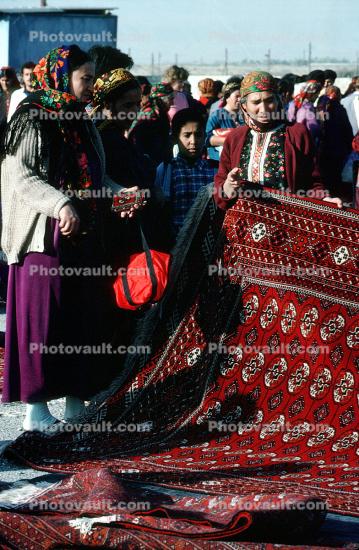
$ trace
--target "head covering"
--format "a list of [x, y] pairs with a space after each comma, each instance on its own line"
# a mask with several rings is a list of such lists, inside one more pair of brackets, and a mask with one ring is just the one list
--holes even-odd
[[156, 99], [168, 96], [172, 94], [173, 94], [173, 90], [172, 85], [166, 82], [160, 82], [152, 87], [150, 96], [152, 99]]
[[321, 90], [322, 86], [318, 81], [314, 80], [308, 80], [304, 85], [299, 93], [294, 97], [294, 102], [296, 109], [300, 108], [305, 100], [309, 100], [312, 98]]
[[201, 93], [204, 97], [213, 97], [214, 95], [214, 80], [210, 78], [206, 78], [198, 82], [198, 88]]
[[242, 81], [240, 88], [241, 97], [243, 98], [252, 93], [264, 92], [265, 91], [274, 93], [278, 93], [278, 87], [276, 81], [273, 76], [269, 73], [264, 71], [252, 71], [245, 76]]
[[70, 93], [70, 69], [69, 60], [70, 48], [66, 46], [62, 46], [52, 50], [38, 62], [34, 69], [32, 77], [32, 84], [35, 90], [42, 90], [36, 96], [42, 107], [52, 111], [59, 111], [65, 107], [77, 106], [78, 102], [75, 96]]
[[223, 99], [226, 101], [229, 97], [234, 91], [240, 90], [241, 86], [241, 82], [237, 81], [235, 82], [231, 82], [224, 85], [222, 89], [223, 91]]
[[58, 173], [54, 185], [61, 187], [66, 183], [67, 187], [78, 189], [92, 187], [92, 182], [87, 155], [84, 146], [82, 137], [83, 127], [85, 123], [84, 117], [62, 117], [60, 111], [84, 112], [84, 104], [79, 102], [75, 96], [70, 93], [70, 66], [69, 62], [70, 48], [65, 45], [52, 50], [38, 62], [33, 73], [33, 85], [36, 90], [20, 103], [9, 124], [5, 139], [5, 153], [14, 154], [25, 126], [32, 120], [37, 124], [38, 120], [31, 111], [42, 110], [56, 114], [55, 124], [41, 125], [41, 132], [52, 132], [54, 136], [60, 131], [67, 146], [68, 162], [62, 162], [62, 166], [58, 166]]
[[322, 123], [326, 120], [323, 115], [324, 113], [328, 113], [334, 108], [336, 104], [340, 102], [341, 97], [341, 93], [339, 88], [335, 86], [328, 86], [326, 89], [325, 94], [320, 97], [318, 102], [317, 109], [317, 113], [322, 115], [320, 119]]
[[161, 98], [170, 96], [174, 93], [172, 87], [169, 83], [165, 82], [160, 82], [152, 87], [150, 95], [146, 103], [143, 105], [131, 127], [130, 131], [142, 121], [152, 121], [161, 120], [162, 115], [166, 121], [167, 119], [167, 113], [165, 116], [163, 112], [163, 107], [161, 107], [162, 102], [157, 100], [161, 100]]
[[[276, 79], [269, 73], [264, 71], [252, 71], [243, 78], [240, 89], [241, 100], [252, 93], [269, 92], [275, 95], [277, 99], [278, 108], [280, 108], [281, 103]], [[245, 122], [251, 129], [257, 132], [269, 131], [279, 123], [278, 119], [273, 120], [268, 122], [266, 126], [266, 130], [263, 130], [263, 127], [253, 118], [248, 114], [242, 105], [242, 111]]]
[[336, 86], [331, 85], [326, 88], [325, 94], [330, 100], [339, 101], [340, 101], [341, 97], [341, 93], [340, 89]]
[[93, 99], [93, 103], [95, 110], [99, 107], [103, 107], [106, 99], [110, 94], [116, 90], [119, 92], [123, 91], [123, 93], [133, 88], [138, 88], [140, 87], [135, 77], [127, 70], [120, 68], [118, 68], [102, 75], [97, 79], [94, 86]]

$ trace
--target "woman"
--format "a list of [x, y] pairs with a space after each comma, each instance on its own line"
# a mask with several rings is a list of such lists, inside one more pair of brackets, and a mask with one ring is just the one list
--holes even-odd
[[352, 146], [353, 134], [351, 125], [345, 109], [340, 103], [341, 97], [341, 93], [339, 88], [335, 86], [328, 86], [325, 91], [325, 95], [321, 96], [318, 103], [317, 111], [321, 121], [322, 133], [319, 155], [319, 163], [321, 175], [325, 184], [325, 188], [329, 190], [331, 194], [343, 194], [341, 174], [347, 159], [351, 152]]
[[[225, 141], [218, 172], [215, 178], [216, 201], [220, 207], [225, 209], [231, 205], [239, 190], [246, 181], [277, 189], [288, 190], [292, 193], [321, 197], [322, 185], [314, 168], [314, 155], [312, 141], [308, 132], [302, 124], [288, 125], [284, 120], [280, 120], [281, 112], [281, 104], [276, 82], [271, 74], [260, 71], [253, 71], [244, 78], [240, 89], [241, 107], [245, 121], [245, 125], [233, 131]], [[325, 199], [340, 205], [340, 199]]]
[[[109, 323], [113, 303], [108, 277], [99, 276], [98, 269], [108, 262], [102, 221], [109, 199], [97, 198], [102, 195], [107, 197], [120, 187], [104, 176], [104, 157], [100, 139], [93, 123], [86, 118], [85, 107], [92, 97], [94, 66], [88, 55], [76, 46], [63, 46], [49, 52], [34, 69], [36, 91], [23, 101], [11, 119], [5, 138], [5, 158], [2, 164], [1, 182], [3, 227], [2, 246], [10, 265], [8, 297], [4, 387], [3, 402], [22, 401], [27, 404], [23, 426], [25, 430], [45, 429], [57, 420], [49, 413], [47, 401], [66, 395], [65, 419], [69, 419], [81, 412], [84, 400], [89, 398], [107, 384], [113, 376], [111, 356], [91, 348], [109, 342], [111, 330]], [[83, 353], [83, 346], [89, 346], [88, 354]]]
[[[156, 200], [156, 192], [154, 188], [154, 181], [156, 173], [155, 166], [148, 156], [144, 155], [126, 136], [141, 106], [141, 88], [139, 82], [129, 71], [119, 68], [104, 74], [97, 79], [94, 86], [93, 101], [93, 115], [100, 115], [100, 122], [98, 127], [105, 153], [106, 163], [106, 171], [112, 180], [122, 185], [130, 191], [144, 190], [146, 194], [146, 205], [143, 211], [133, 219], [121, 220], [115, 213], [110, 213], [107, 219], [107, 224], [113, 248], [111, 255], [113, 259], [114, 271], [126, 266], [130, 256], [143, 250], [140, 230], [138, 221], [140, 220], [143, 231], [150, 248], [167, 252], [171, 246], [169, 224], [164, 219], [160, 202]], [[134, 330], [135, 324], [142, 312], [127, 311], [119, 309], [115, 312], [117, 330], [114, 336], [116, 340], [116, 346], [130, 345]]]
[[174, 65], [165, 70], [163, 77], [163, 82], [167, 82], [171, 85], [173, 92], [173, 102], [169, 108], [168, 115], [171, 121], [177, 112], [190, 106], [189, 103], [188, 96], [184, 92], [184, 83], [188, 80], [189, 72], [185, 68]]
[[208, 151], [209, 158], [215, 161], [219, 161], [225, 139], [232, 129], [236, 128], [243, 123], [243, 119], [240, 113], [240, 80], [228, 83], [224, 88], [222, 107], [213, 112], [209, 117], [206, 127], [206, 144]]
[[129, 133], [129, 139], [142, 154], [147, 154], [153, 162], [157, 165], [171, 158], [170, 123], [168, 112], [173, 102], [174, 93], [171, 85], [165, 82], [161, 82], [152, 88], [149, 100], [141, 109]]
[[318, 147], [321, 131], [320, 124], [316, 116], [316, 110], [314, 106], [314, 103], [318, 97], [323, 85], [315, 80], [308, 80], [305, 84], [300, 92], [294, 98], [293, 102], [290, 103], [287, 116], [290, 122], [296, 122], [304, 124], [312, 136], [316, 146]]
[[[148, 157], [141, 152], [125, 135], [128, 131], [137, 115], [141, 104], [141, 89], [137, 80], [129, 71], [122, 69], [115, 69], [98, 78], [95, 83], [93, 98], [94, 112], [101, 112], [102, 120], [98, 127], [105, 153], [106, 161], [106, 171], [112, 180], [120, 184], [132, 192], [142, 188], [146, 192], [147, 204], [140, 216], [150, 247], [164, 249], [169, 248], [168, 235], [164, 229], [161, 218], [160, 206], [156, 198], [156, 191], [154, 187], [154, 182], [156, 174], [155, 166]], [[136, 219], [125, 223], [114, 218], [111, 223], [114, 227], [113, 231], [116, 235], [116, 245], [119, 256], [122, 260], [132, 253], [136, 247], [142, 247]]]
[[208, 111], [211, 104], [217, 99], [215, 91], [215, 83], [213, 79], [209, 78], [205, 78], [198, 82], [198, 87], [200, 94], [199, 100], [206, 108], [209, 103]]

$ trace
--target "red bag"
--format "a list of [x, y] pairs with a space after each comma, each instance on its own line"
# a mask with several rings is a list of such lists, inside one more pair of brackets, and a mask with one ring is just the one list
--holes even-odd
[[118, 307], [130, 310], [137, 310], [143, 305], [159, 301], [163, 295], [167, 285], [169, 272], [170, 256], [169, 254], [149, 249], [141, 227], [140, 228], [144, 252], [134, 254], [130, 256], [128, 264], [123, 273], [119, 273], [113, 286]]

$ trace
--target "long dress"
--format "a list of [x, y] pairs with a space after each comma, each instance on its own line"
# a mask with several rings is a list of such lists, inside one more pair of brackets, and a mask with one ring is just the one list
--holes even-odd
[[[87, 201], [74, 198], [73, 202], [81, 220], [80, 233], [75, 239], [61, 236], [57, 220], [48, 218], [51, 240], [46, 245], [45, 253], [32, 252], [25, 255], [21, 263], [10, 265], [8, 289], [7, 320], [3, 402], [19, 401], [34, 402], [70, 395], [87, 399], [108, 385], [115, 373], [116, 365], [115, 356], [107, 346], [111, 344], [115, 303], [111, 288], [112, 278], [105, 272], [109, 261], [104, 242], [106, 238], [103, 229], [103, 211], [109, 199], [95, 199], [96, 207], [91, 226], [87, 221], [89, 211]], [[97, 152], [89, 139], [85, 145], [94, 189], [100, 189], [100, 163]], [[89, 277], [87, 268], [95, 268]], [[76, 275], [75, 269], [82, 270], [82, 275]]]

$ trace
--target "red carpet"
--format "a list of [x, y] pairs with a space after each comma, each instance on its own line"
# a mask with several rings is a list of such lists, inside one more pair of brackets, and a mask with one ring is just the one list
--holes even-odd
[[[95, 509], [94, 515], [106, 516], [82, 538], [90, 546], [90, 537], [107, 536], [109, 548], [118, 534], [131, 529], [129, 548], [137, 548], [132, 530], [149, 532], [168, 549], [165, 537], [180, 536], [186, 540], [253, 540], [254, 533], [267, 541], [269, 522], [273, 538], [294, 536], [294, 525], [304, 533], [320, 522], [323, 513], [302, 504], [319, 498], [326, 502], [330, 511], [359, 516], [357, 471], [358, 411], [354, 393], [359, 359], [358, 275], [359, 255], [359, 214], [272, 192], [267, 199], [241, 199], [227, 214], [216, 248], [215, 261], [209, 261], [217, 233], [216, 217], [210, 202], [206, 208], [199, 203], [193, 219], [198, 226], [193, 238], [185, 230], [179, 247], [181, 253], [174, 262], [175, 278], [163, 305], [150, 313], [137, 342], [151, 345], [152, 353], [149, 360], [142, 356], [128, 361], [127, 370], [110, 391], [104, 403], [76, 431], [53, 434], [24, 434], [8, 449], [11, 454], [42, 470], [78, 474], [65, 478], [60, 485], [43, 492], [43, 499], [72, 498], [66, 484], [76, 487], [81, 504], [94, 503], [89, 476], [110, 479], [109, 494], [116, 500], [123, 484], [136, 484], [136, 500], [143, 491], [156, 491], [161, 503], [150, 497], [150, 513], [113, 514], [110, 529], [108, 515]], [[18, 537], [24, 521], [49, 543], [49, 524], [55, 540], [75, 540], [76, 530], [58, 512], [40, 530], [41, 515], [29, 515], [22, 501], [24, 516], [3, 511], [1, 533], [14, 529]], [[113, 428], [148, 423], [149, 431], [115, 432]], [[111, 430], [89, 433], [89, 422], [96, 424], [108, 422]], [[279, 505], [282, 499], [297, 499], [302, 506]], [[208, 275], [208, 263], [223, 269], [219, 272]], [[276, 508], [265, 504], [274, 499]], [[77, 519], [84, 528], [85, 518]]]

